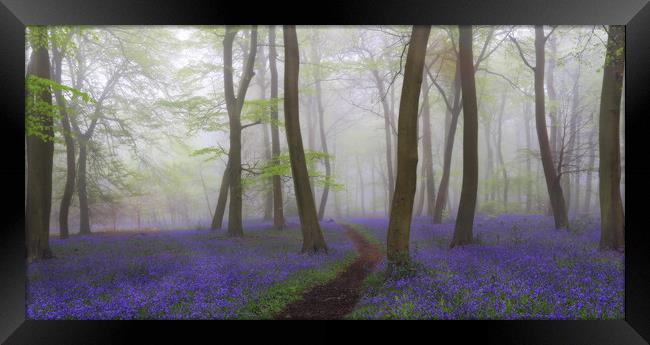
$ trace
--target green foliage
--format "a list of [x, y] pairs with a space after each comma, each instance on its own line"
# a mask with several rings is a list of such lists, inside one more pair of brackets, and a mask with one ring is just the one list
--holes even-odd
[[300, 271], [295, 273], [289, 278], [273, 285], [259, 296], [251, 300], [246, 305], [236, 318], [241, 319], [272, 319], [276, 314], [280, 312], [289, 304], [300, 299], [302, 294], [315, 286], [323, 284], [333, 279], [351, 263], [355, 260], [358, 254], [349, 254], [340, 261], [320, 269], [313, 269]]
[[257, 99], [244, 101], [242, 112], [242, 120], [248, 120], [254, 122], [269, 123], [278, 127], [279, 128], [284, 128], [284, 122], [280, 121], [279, 119], [275, 121], [271, 118], [271, 113], [274, 107], [283, 102], [283, 98], [272, 98], [268, 99]]
[[90, 103], [95, 101], [86, 93], [71, 87], [57, 83], [49, 79], [43, 78], [33, 75], [29, 75], [26, 80], [25, 116], [25, 127], [26, 135], [37, 137], [44, 141], [51, 141], [55, 139], [47, 133], [54, 128], [49, 123], [60, 119], [60, 109], [58, 105], [50, 103], [43, 99], [43, 95], [51, 100], [51, 96], [54, 91], [60, 91], [68, 95], [72, 98], [80, 98], [84, 103]]
[[[279, 176], [285, 178], [292, 178], [290, 157], [287, 152], [280, 154], [275, 161], [269, 161], [261, 170], [258, 174], [241, 179], [243, 185], [251, 185], [260, 182], [265, 181], [274, 176]], [[336, 181], [333, 176], [327, 176], [314, 168], [316, 162], [324, 160], [326, 157], [333, 161], [334, 157], [323, 152], [308, 150], [305, 153], [305, 159], [308, 169], [309, 176], [313, 178], [316, 185], [323, 187], [328, 186], [335, 191], [341, 190], [345, 187]]]
[[208, 161], [216, 159], [223, 156], [227, 154], [227, 153], [223, 148], [217, 147], [205, 147], [200, 149], [191, 152], [190, 156], [194, 157], [195, 156], [203, 156], [208, 155], [209, 157], [204, 161]]

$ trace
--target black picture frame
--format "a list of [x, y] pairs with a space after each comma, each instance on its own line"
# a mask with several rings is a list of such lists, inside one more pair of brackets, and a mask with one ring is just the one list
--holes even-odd
[[[421, 330], [402, 334], [441, 340], [450, 335], [456, 342], [468, 337], [479, 338], [481, 343], [516, 344], [647, 344], [650, 339], [650, 231], [644, 224], [643, 216], [650, 193], [647, 132], [650, 127], [650, 82], [650, 6], [647, 0], [577, 0], [425, 1], [421, 0], [383, 1], [339, 1], [304, 3], [202, 1], [194, 3], [180, 1], [96, 0], [0, 0], [0, 105], [2, 152], [0, 163], [3, 205], [0, 209], [0, 330], [0, 339], [7, 344], [77, 344], [134, 342], [138, 336], [149, 344], [157, 337], [191, 343], [190, 337], [206, 336], [210, 339], [225, 341], [224, 333], [238, 334], [247, 340], [255, 334], [267, 341], [273, 338], [298, 338], [286, 332], [295, 331], [295, 324], [273, 324], [274, 332], [259, 331], [259, 324], [235, 328], [205, 321], [189, 323], [118, 321], [25, 321], [25, 253], [24, 208], [20, 202], [25, 174], [24, 152], [18, 149], [19, 142], [24, 142], [24, 30], [26, 25], [88, 25], [237, 24], [247, 23], [270, 24], [315, 24], [334, 25], [357, 24], [424, 24], [447, 25], [465, 24], [572, 25], [626, 25], [625, 128], [626, 185], [633, 186], [626, 189], [625, 321], [508, 321], [409, 323]], [[335, 340], [342, 335], [331, 328], [310, 325], [320, 341]], [[370, 336], [389, 334], [392, 327], [378, 332], [364, 331]], [[361, 333], [361, 328], [355, 323], [353, 327]], [[304, 324], [299, 329], [308, 332]]]

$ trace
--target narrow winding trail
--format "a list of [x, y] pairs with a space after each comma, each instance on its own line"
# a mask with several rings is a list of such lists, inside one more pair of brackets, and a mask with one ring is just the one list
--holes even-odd
[[348, 226], [343, 225], [347, 230], [347, 235], [353, 242], [360, 256], [334, 279], [322, 285], [317, 286], [306, 292], [301, 299], [286, 306], [284, 310], [277, 314], [275, 319], [316, 319], [323, 320], [340, 319], [353, 310], [361, 295], [363, 281], [382, 259], [382, 254], [379, 248], [369, 242], [355, 230]]

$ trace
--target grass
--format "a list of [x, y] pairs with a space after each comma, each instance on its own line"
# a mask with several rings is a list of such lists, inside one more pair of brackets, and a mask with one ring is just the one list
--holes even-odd
[[381, 242], [375, 237], [372, 234], [367, 228], [362, 225], [354, 223], [343, 223], [343, 225], [349, 226], [360, 234], [370, 243], [378, 247], [382, 252], [383, 253], [385, 253], [385, 249]]
[[238, 319], [271, 319], [285, 308], [289, 304], [300, 299], [305, 292], [316, 286], [321, 285], [333, 279], [358, 257], [358, 254], [348, 254], [343, 259], [323, 268], [298, 271], [289, 278], [281, 282], [274, 284], [265, 291], [258, 297], [248, 302], [242, 310], [236, 317]]

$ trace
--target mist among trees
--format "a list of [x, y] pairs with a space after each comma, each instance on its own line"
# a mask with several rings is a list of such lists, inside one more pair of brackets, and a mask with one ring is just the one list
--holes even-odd
[[[420, 239], [442, 253], [456, 253], [463, 248], [488, 248], [506, 243], [533, 243], [545, 235], [560, 246], [575, 242], [608, 257], [624, 250], [624, 54], [625, 28], [616, 26], [175, 26], [33, 27], [26, 29], [26, 239], [28, 261], [37, 263], [70, 258], [69, 248], [81, 238], [123, 233], [128, 244], [133, 233], [167, 237], [186, 229], [219, 253], [241, 245], [244, 250], [316, 254], [327, 259], [299, 259], [350, 263], [330, 271], [334, 292], [337, 273], [355, 272], [345, 228], [359, 252], [359, 282], [378, 264], [388, 282], [391, 277], [413, 274], [424, 261]], [[299, 310], [315, 308], [306, 296], [302, 303], [264, 316], [306, 317]], [[275, 242], [301, 245], [271, 249]], [[313, 317], [336, 318], [344, 314], [319, 314]], [[433, 313], [422, 317], [465, 316]], [[173, 315], [168, 311], [143, 316]], [[355, 316], [375, 318], [357, 310]]]

